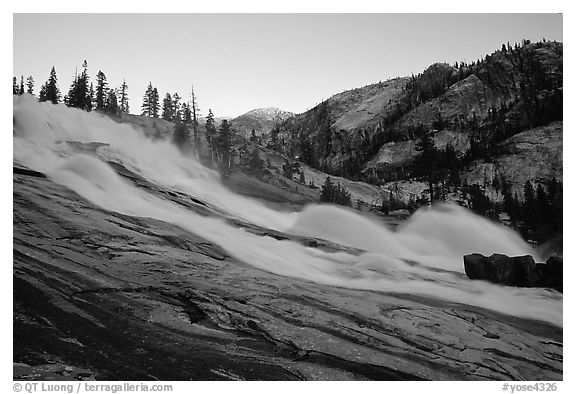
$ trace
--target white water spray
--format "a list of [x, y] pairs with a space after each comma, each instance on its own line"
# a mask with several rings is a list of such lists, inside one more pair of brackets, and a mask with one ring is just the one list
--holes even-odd
[[[297, 277], [325, 284], [343, 287], [423, 295], [482, 307], [516, 316], [532, 318], [562, 326], [562, 296], [543, 289], [509, 288], [463, 278], [462, 255], [475, 252], [489, 254], [497, 252], [512, 255], [534, 253], [514, 232], [475, 215], [462, 208], [451, 206], [419, 211], [397, 232], [342, 208], [318, 205], [308, 207], [299, 214], [286, 214], [273, 211], [255, 201], [233, 194], [220, 184], [218, 175], [190, 158], [185, 157], [169, 142], [151, 141], [131, 126], [117, 123], [104, 116], [46, 103], [37, 103], [31, 96], [14, 97], [14, 160], [36, 170], [44, 172], [54, 181], [69, 187], [88, 200], [104, 208], [129, 215], [150, 217], [172, 223], [218, 244], [235, 257], [258, 268], [281, 275]], [[358, 255], [341, 252], [329, 253], [292, 242], [254, 235], [229, 225], [223, 219], [203, 217], [160, 197], [139, 189], [116, 174], [106, 161], [118, 162], [152, 182], [174, 190], [179, 190], [217, 206], [228, 214], [262, 226], [282, 231], [321, 238], [366, 251]], [[65, 141], [108, 143], [109, 147], [98, 148], [96, 154], [79, 153], [77, 148]]]

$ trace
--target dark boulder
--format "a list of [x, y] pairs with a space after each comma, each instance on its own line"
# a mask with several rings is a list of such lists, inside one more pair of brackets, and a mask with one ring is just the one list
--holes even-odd
[[488, 269], [487, 265], [485, 261], [486, 257], [477, 253], [466, 255], [465, 254], [464, 259], [465, 274], [471, 279], [488, 279]]
[[471, 254], [464, 256], [464, 265], [467, 276], [471, 279], [476, 279], [487, 280], [496, 283], [501, 283], [510, 286], [531, 286], [531, 281], [535, 280], [533, 273], [536, 265], [532, 257], [528, 255], [524, 256], [509, 257], [501, 254], [494, 254], [490, 257], [486, 257], [480, 254]]
[[551, 287], [556, 289], [561, 292], [563, 291], [563, 261], [562, 257], [555, 256], [551, 256], [545, 263], [545, 272], [544, 281], [547, 287]]
[[464, 266], [466, 275], [471, 279], [489, 280], [490, 282], [503, 284], [508, 286], [529, 287], [541, 287], [552, 288], [562, 292], [563, 290], [563, 262], [561, 257], [554, 256], [549, 258], [545, 264], [539, 263], [537, 265], [531, 255], [510, 257], [500, 254], [494, 254], [490, 257], [486, 257], [480, 254], [475, 253], [464, 256]]

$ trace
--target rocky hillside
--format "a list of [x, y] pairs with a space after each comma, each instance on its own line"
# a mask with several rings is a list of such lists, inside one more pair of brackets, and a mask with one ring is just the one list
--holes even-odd
[[258, 137], [263, 134], [268, 133], [279, 124], [295, 114], [273, 107], [263, 108], [255, 109], [233, 119], [232, 124], [239, 134], [245, 137], [249, 137], [253, 129]]
[[[416, 153], [414, 148], [421, 133], [432, 132], [437, 148], [443, 149], [449, 142], [460, 157], [469, 156], [465, 173], [474, 173], [479, 165], [495, 160], [502, 163], [500, 174], [507, 181], [517, 184], [521, 180], [542, 181], [545, 177], [561, 175], [563, 71], [563, 44], [556, 42], [531, 43], [525, 40], [521, 45], [507, 46], [471, 64], [433, 64], [419, 75], [394, 79], [337, 94], [309, 111], [283, 122], [277, 141], [271, 142], [275, 148], [316, 168], [349, 178], [379, 183], [411, 177], [410, 165]], [[525, 161], [545, 158], [537, 170]], [[479, 179], [469, 177], [470, 182], [477, 183]]]

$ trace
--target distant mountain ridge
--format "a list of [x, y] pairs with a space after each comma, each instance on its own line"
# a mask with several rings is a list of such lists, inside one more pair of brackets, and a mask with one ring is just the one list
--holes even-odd
[[295, 115], [296, 114], [274, 107], [268, 107], [266, 108], [260, 108], [252, 110], [231, 120], [232, 124], [239, 134], [245, 137], [249, 137], [253, 129], [257, 136], [268, 133], [282, 122]]

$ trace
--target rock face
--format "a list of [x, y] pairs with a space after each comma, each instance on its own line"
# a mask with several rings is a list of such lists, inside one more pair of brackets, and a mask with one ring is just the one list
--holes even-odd
[[[13, 358], [15, 379], [188, 380], [562, 380], [563, 376], [563, 329], [538, 321], [511, 317], [482, 309], [418, 296], [338, 288], [271, 274], [247, 265], [227, 255], [224, 250], [199, 236], [158, 220], [123, 215], [98, 208], [70, 190], [34, 173], [14, 172], [13, 241]], [[143, 182], [126, 170], [114, 169], [142, 188], [204, 215], [215, 215], [208, 205]], [[328, 247], [320, 240], [293, 240], [321, 248]], [[264, 236], [270, 233], [254, 227], [248, 230]], [[550, 262], [550, 269], [558, 269], [558, 262]]]
[[471, 279], [489, 280], [490, 282], [503, 284], [508, 286], [529, 287], [546, 287], [553, 288], [562, 292], [563, 288], [562, 258], [556, 257], [549, 258], [546, 264], [536, 264], [531, 255], [511, 257], [500, 254], [494, 254], [490, 257], [486, 257], [480, 254], [471, 254], [464, 256], [464, 264], [466, 275]]
[[[436, 146], [441, 149], [449, 142], [461, 156], [471, 147], [471, 140], [492, 139], [498, 146], [490, 155], [474, 162], [460, 174], [468, 184], [491, 185], [495, 177], [506, 182], [522, 197], [522, 187], [527, 180], [542, 183], [553, 178], [560, 179], [562, 168], [562, 150], [563, 44], [555, 42], [539, 42], [497, 51], [473, 65], [461, 65], [457, 68], [446, 64], [433, 64], [417, 76], [410, 78], [397, 78], [337, 94], [308, 111], [290, 119], [282, 125], [278, 150], [293, 157], [298, 156], [305, 163], [335, 175], [372, 182], [403, 180], [411, 176], [409, 168], [416, 153], [414, 149], [420, 128], [433, 132]], [[494, 170], [485, 176], [476, 169], [491, 164]], [[490, 190], [487, 195], [495, 202], [503, 198]]]

